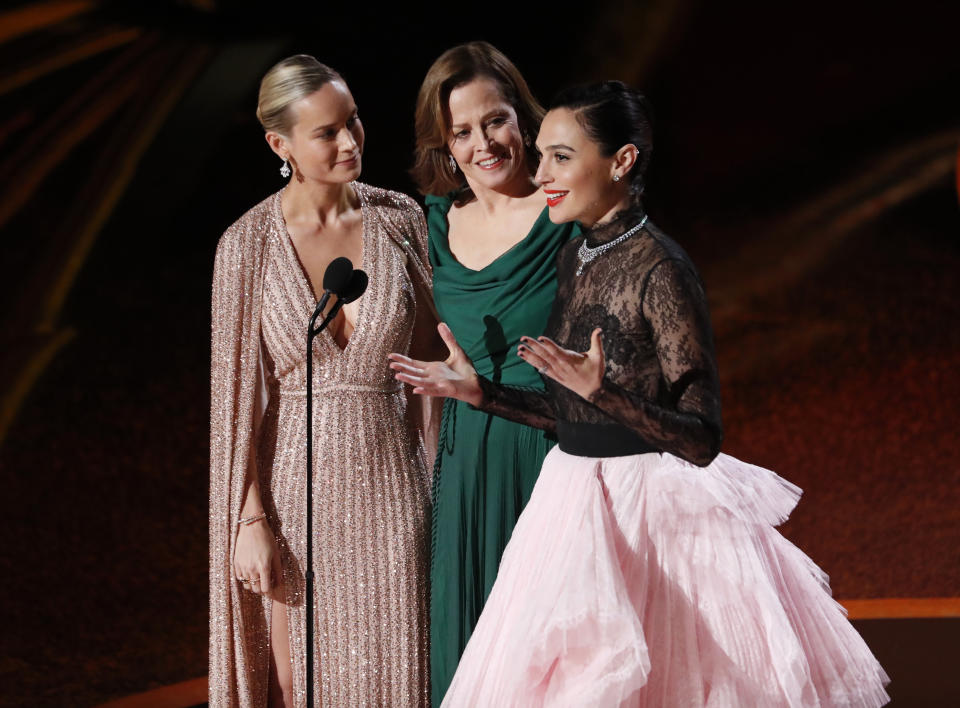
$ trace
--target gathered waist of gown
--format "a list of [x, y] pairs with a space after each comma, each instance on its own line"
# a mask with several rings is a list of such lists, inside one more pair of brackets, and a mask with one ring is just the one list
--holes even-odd
[[[403, 384], [396, 381], [380, 384], [366, 384], [346, 382], [326, 382], [314, 385], [313, 394], [334, 395], [340, 393], [364, 393], [386, 395], [391, 395], [403, 392]], [[305, 386], [297, 388], [285, 389], [281, 387], [279, 391], [281, 397], [305, 398], [307, 394]]]
[[561, 451], [575, 456], [592, 457], [616, 457], [648, 453], [661, 451], [628, 428], [617, 424], [589, 423], [579, 423], [557, 420], [558, 445]]

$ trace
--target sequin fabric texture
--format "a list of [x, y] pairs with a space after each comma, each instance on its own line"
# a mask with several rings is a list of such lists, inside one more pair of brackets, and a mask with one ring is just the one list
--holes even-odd
[[[429, 703], [428, 654], [429, 477], [422, 442], [409, 419], [406, 396], [388, 369], [387, 353], [408, 351], [419, 301], [430, 297], [425, 228], [419, 207], [404, 195], [356, 183], [363, 216], [363, 266], [370, 284], [360, 301], [354, 333], [343, 350], [326, 331], [314, 340], [314, 447], [315, 695], [319, 706], [417, 706]], [[257, 463], [264, 506], [281, 550], [296, 703], [305, 705], [305, 491], [306, 393], [305, 332], [316, 299], [285, 227], [277, 193], [252, 209], [225, 233], [218, 248], [213, 279], [210, 529], [210, 706], [266, 706], [272, 602], [242, 589], [231, 571], [236, 529], [248, 461]]]

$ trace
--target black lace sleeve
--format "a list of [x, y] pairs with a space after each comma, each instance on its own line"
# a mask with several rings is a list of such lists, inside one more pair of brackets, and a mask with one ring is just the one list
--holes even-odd
[[547, 393], [533, 389], [495, 384], [482, 376], [477, 376], [484, 397], [477, 408], [483, 411], [509, 420], [554, 433], [556, 429], [556, 420], [550, 397]]
[[634, 430], [645, 439], [664, 450], [700, 466], [708, 465], [718, 454], [722, 437], [719, 387], [709, 315], [703, 290], [694, 272], [680, 259], [666, 259], [657, 263], [648, 274], [640, 295], [643, 318], [649, 325], [662, 377], [658, 401], [619, 386], [605, 378], [601, 388], [591, 397], [590, 402], [613, 419]]

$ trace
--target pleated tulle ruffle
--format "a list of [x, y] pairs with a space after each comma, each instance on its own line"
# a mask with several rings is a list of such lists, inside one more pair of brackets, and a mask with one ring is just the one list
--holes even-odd
[[578, 458], [555, 449], [548, 455], [530, 501], [505, 552], [496, 583], [443, 705], [449, 706], [876, 706], [887, 702], [885, 674], [831, 595], [824, 572], [772, 527], [785, 520], [799, 499], [800, 489], [771, 472], [722, 454], [707, 468], [696, 467], [665, 453], [613, 458]]

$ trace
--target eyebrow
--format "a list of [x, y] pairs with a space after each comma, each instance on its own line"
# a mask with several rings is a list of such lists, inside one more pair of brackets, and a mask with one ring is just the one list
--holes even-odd
[[[492, 117], [505, 114], [507, 111], [501, 108], [492, 110], [485, 114], [480, 118], [481, 122], [485, 121]], [[469, 122], [451, 123], [451, 129], [458, 127], [465, 126], [469, 125]]]
[[542, 150], [564, 150], [572, 152], [576, 152], [575, 148], [562, 144], [556, 144], [547, 146]]
[[[338, 123], [329, 124], [318, 126], [312, 129], [311, 133], [316, 133], [320, 132], [336, 127]], [[352, 117], [358, 113], [358, 109], [355, 105], [350, 113], [350, 117]]]

